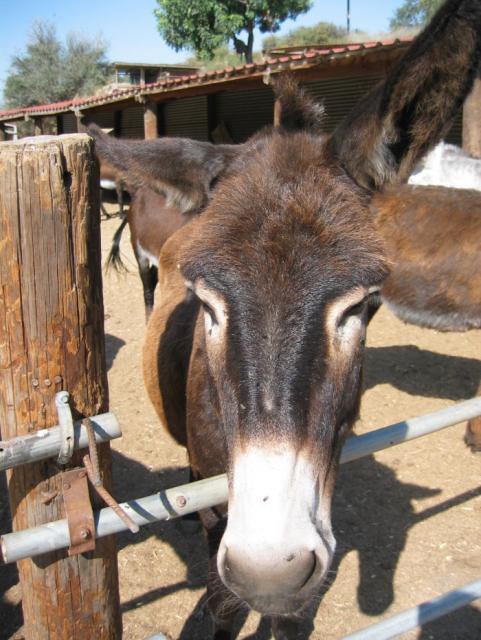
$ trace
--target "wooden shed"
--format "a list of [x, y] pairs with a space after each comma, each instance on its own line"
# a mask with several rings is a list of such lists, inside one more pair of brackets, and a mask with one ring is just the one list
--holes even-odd
[[[107, 94], [53, 104], [0, 112], [0, 136], [3, 123], [27, 119], [34, 119], [36, 133], [42, 133], [43, 118], [55, 116], [58, 133], [71, 133], [78, 130], [79, 123], [94, 122], [104, 128], [112, 129], [116, 136], [126, 138], [154, 138], [158, 136], [185, 136], [201, 140], [243, 142], [260, 128], [273, 122], [274, 112], [274, 98], [270, 83], [271, 76], [287, 70], [293, 73], [299, 80], [326, 108], [325, 130], [330, 132], [358, 100], [365, 93], [381, 79], [392, 64], [399, 59], [412, 39], [406, 38], [352, 44], [330, 45], [288, 51], [269, 55], [261, 62], [212, 71], [171, 75], [152, 83], [146, 83], [118, 89]], [[461, 146], [463, 129], [463, 110], [460, 109], [453, 127], [445, 140]], [[479, 109], [470, 109], [464, 116], [466, 131], [473, 118], [479, 118]], [[481, 129], [481, 124], [470, 129]]]

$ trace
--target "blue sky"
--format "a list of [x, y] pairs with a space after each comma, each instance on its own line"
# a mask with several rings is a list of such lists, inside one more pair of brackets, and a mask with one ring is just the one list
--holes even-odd
[[[186, 51], [175, 52], [163, 42], [157, 30], [153, 11], [158, 6], [155, 0], [40, 0], [18, 0], [14, 2], [3, 3], [0, 13], [0, 102], [1, 94], [12, 56], [24, 51], [32, 23], [36, 20], [50, 21], [56, 26], [58, 35], [62, 41], [67, 33], [74, 32], [91, 37], [101, 35], [109, 43], [108, 58], [113, 61], [177, 63], [183, 61], [190, 53]], [[386, 31], [395, 9], [402, 4], [403, 0], [351, 0], [351, 28], [375, 32]], [[312, 10], [295, 20], [284, 23], [280, 33], [284, 33], [300, 25], [310, 25], [322, 20], [344, 25], [346, 21], [346, 0], [315, 0]], [[258, 35], [255, 48], [260, 48], [262, 38]]]

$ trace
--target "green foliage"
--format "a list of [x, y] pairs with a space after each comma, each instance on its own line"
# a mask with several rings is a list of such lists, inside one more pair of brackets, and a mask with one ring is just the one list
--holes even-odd
[[428, 23], [444, 0], [404, 0], [404, 4], [398, 9], [390, 22], [391, 29], [403, 27], [409, 27], [422, 26]]
[[[159, 32], [168, 44], [176, 50], [191, 49], [199, 59], [212, 59], [216, 50], [232, 40], [237, 53], [243, 55], [248, 62], [252, 61], [253, 43], [253, 32], [256, 27], [262, 32], [275, 31], [279, 29], [282, 22], [289, 18], [291, 19], [308, 10], [313, 0], [195, 0], [157, 0], [159, 8], [154, 11], [157, 19]], [[247, 31], [247, 41], [240, 40], [238, 36], [243, 31]]]
[[[188, 58], [182, 63], [188, 66], [200, 66], [200, 69], [207, 70], [219, 69], [231, 66], [232, 67], [244, 64], [243, 57], [232, 50], [225, 44], [214, 51], [212, 59], [200, 59], [194, 56]], [[253, 52], [253, 61], [262, 61], [262, 56], [261, 52]]]
[[332, 23], [326, 22], [320, 22], [310, 27], [300, 27], [291, 31], [286, 36], [278, 36], [272, 35], [263, 39], [263, 49], [269, 49], [284, 46], [304, 46], [316, 44], [339, 42], [346, 42], [348, 37], [347, 30]]
[[54, 25], [39, 22], [34, 24], [25, 53], [13, 57], [4, 90], [4, 96], [7, 107], [26, 106], [49, 103], [74, 98], [72, 97], [90, 95], [107, 81], [110, 69], [106, 59], [106, 45], [100, 40], [88, 40], [71, 34], [67, 38], [65, 46], [58, 40]]

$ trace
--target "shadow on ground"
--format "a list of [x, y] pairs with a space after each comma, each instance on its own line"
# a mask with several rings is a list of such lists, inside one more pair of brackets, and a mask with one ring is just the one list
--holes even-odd
[[388, 384], [406, 393], [427, 397], [444, 398], [455, 401], [459, 401], [470, 398], [476, 395], [481, 376], [481, 363], [480, 359], [446, 355], [419, 348], [413, 345], [383, 347], [370, 347], [366, 349], [364, 373], [364, 387], [368, 389], [380, 384]]
[[115, 359], [120, 349], [127, 343], [123, 340], [113, 335], [106, 333], [105, 336], [105, 351], [106, 363], [107, 371], [109, 371], [113, 365]]
[[[13, 604], [6, 596], [6, 592], [12, 587], [18, 583], [18, 572], [15, 564], [4, 565], [0, 564], [0, 640], [6, 640], [14, 635], [23, 624], [23, 618], [20, 604]], [[10, 510], [8, 504], [8, 495], [6, 477], [5, 472], [0, 471], [0, 532], [2, 533], [11, 531], [11, 523]]]
[[[333, 571], [334, 575], [345, 554], [353, 550], [359, 555], [360, 579], [357, 591], [358, 605], [363, 612], [373, 617], [381, 614], [394, 602], [393, 583], [395, 571], [411, 527], [423, 520], [481, 495], [481, 488], [466, 493], [416, 514], [411, 502], [438, 494], [437, 490], [400, 481], [393, 470], [369, 456], [341, 467], [333, 504], [333, 519], [338, 545]], [[185, 565], [187, 572], [186, 580], [175, 584], [164, 585], [122, 605], [123, 612], [141, 606], [175, 591], [204, 587], [207, 573], [207, 551], [200, 528], [193, 522], [173, 521], [155, 524], [142, 529], [140, 535], [124, 534], [119, 539], [120, 546], [134, 544], [151, 536], [156, 536], [171, 546]], [[154, 493], [160, 489], [188, 482], [188, 469], [168, 469], [160, 473], [151, 472], [142, 465], [115, 452], [114, 465], [118, 496], [122, 500]], [[474, 639], [481, 626], [481, 613], [473, 607], [467, 607], [459, 612], [424, 627], [421, 637], [425, 640], [432, 637], [441, 640], [455, 640]], [[210, 618], [205, 612], [205, 597], [202, 596], [184, 626], [178, 640], [207, 640], [210, 630]], [[311, 611], [292, 640], [306, 640], [311, 637], [313, 628], [312, 618], [316, 611]], [[269, 623], [263, 619], [251, 640], [265, 640], [269, 638]], [[122, 480], [127, 477], [130, 486], [135, 487], [135, 497]], [[241, 614], [237, 627], [241, 627], [244, 618]]]

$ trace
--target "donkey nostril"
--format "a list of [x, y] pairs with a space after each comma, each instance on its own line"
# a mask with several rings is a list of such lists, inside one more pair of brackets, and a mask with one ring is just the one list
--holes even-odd
[[310, 581], [312, 577], [320, 566], [319, 560], [316, 554], [313, 551], [309, 553], [308, 559], [306, 563], [306, 567], [307, 571], [306, 572], [304, 581], [301, 586], [303, 587]]

